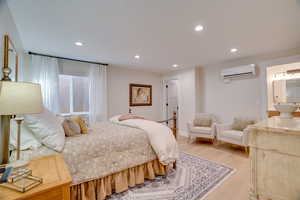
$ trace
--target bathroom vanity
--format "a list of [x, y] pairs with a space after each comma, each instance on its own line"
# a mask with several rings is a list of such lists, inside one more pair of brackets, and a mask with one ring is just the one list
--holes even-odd
[[[270, 117], [279, 116], [280, 114], [280, 112], [278, 111], [273, 110], [271, 111], [270, 109], [268, 112], [267, 110], [268, 117]], [[294, 112], [291, 114], [295, 117], [300, 117], [300, 112]]]
[[273, 117], [258, 123], [250, 127], [250, 153], [251, 171], [250, 200], [300, 200], [300, 118], [286, 119], [282, 119], [278, 117]]
[[[268, 112], [268, 117], [276, 116], [280, 115], [279, 111], [276, 107], [276, 105], [284, 103], [290, 104], [294, 104], [300, 106], [300, 63], [293, 63], [267, 67], [267, 86]], [[300, 118], [300, 109], [293, 111], [293, 115]]]

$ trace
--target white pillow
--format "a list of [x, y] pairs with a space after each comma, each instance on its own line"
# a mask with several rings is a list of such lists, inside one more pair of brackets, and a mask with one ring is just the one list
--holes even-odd
[[63, 150], [65, 141], [65, 134], [62, 126], [59, 119], [54, 114], [50, 112], [46, 109], [45, 108], [43, 113], [37, 114], [25, 115], [25, 121], [24, 119], [25, 124], [34, 134], [37, 139], [46, 146], [56, 151], [60, 152]]
[[[24, 121], [21, 125], [21, 140], [20, 149], [23, 150], [31, 149], [34, 150], [42, 146], [40, 142], [35, 138], [33, 134], [24, 124]], [[17, 147], [17, 126], [18, 128], [16, 121], [12, 120], [11, 121], [10, 126], [11, 124], [10, 133], [10, 143], [14, 148], [15, 150]]]
[[113, 123], [118, 123], [119, 122], [119, 118], [123, 115], [117, 115], [112, 117], [108, 120]]
[[62, 125], [65, 119], [63, 116], [59, 115], [56, 114], [56, 116], [61, 125]]

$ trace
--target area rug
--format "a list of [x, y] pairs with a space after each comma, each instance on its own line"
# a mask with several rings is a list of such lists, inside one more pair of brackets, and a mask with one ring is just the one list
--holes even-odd
[[177, 164], [177, 169], [169, 172], [167, 176], [160, 176], [153, 180], [148, 180], [142, 185], [137, 186], [126, 191], [118, 194], [114, 194], [107, 199], [111, 200], [195, 200], [204, 199], [206, 195], [219, 185], [236, 170], [229, 167], [206, 160], [204, 160], [199, 157], [195, 156], [186, 153], [180, 152], [180, 158]]

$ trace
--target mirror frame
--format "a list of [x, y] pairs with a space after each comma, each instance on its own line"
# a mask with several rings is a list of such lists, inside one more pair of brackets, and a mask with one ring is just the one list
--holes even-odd
[[[300, 78], [293, 78], [295, 79], [290, 79], [286, 80], [286, 93], [288, 93], [288, 81], [293, 81], [291, 80], [295, 81], [300, 82]], [[296, 103], [297, 104], [298, 103], [299, 105], [300, 101], [300, 100], [296, 101], [289, 101], [288, 95], [286, 98], [288, 103]], [[298, 95], [296, 98], [298, 99]]]
[[7, 34], [6, 36], [5, 34], [4, 39], [4, 65], [2, 70], [3, 74], [3, 76], [2, 80], [7, 81], [11, 81], [11, 78], [9, 76], [12, 70], [12, 69], [9, 68], [9, 47], [11, 46], [16, 53], [15, 62], [16, 65], [14, 66], [15, 68], [15, 81], [18, 81], [18, 54], [16, 49], [12, 41]]

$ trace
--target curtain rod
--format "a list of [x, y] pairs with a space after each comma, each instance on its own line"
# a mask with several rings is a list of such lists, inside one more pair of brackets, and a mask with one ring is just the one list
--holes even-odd
[[106, 63], [104, 63], [89, 61], [76, 59], [61, 57], [49, 55], [37, 53], [29, 51], [28, 54], [31, 55], [35, 55], [48, 57], [61, 59], [75, 61], [79, 62], [83, 62], [93, 64], [98, 64], [106, 66], [108, 66], [108, 64]]

